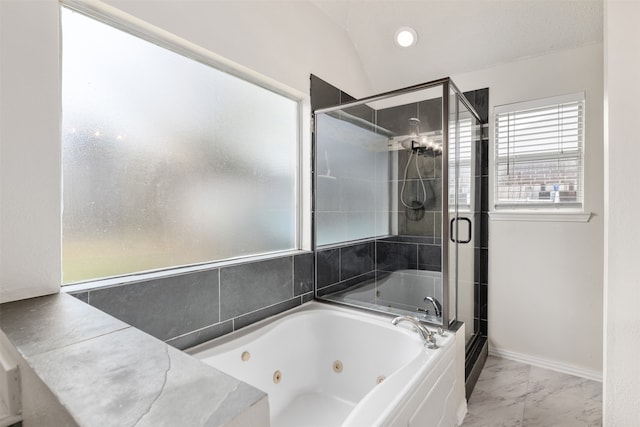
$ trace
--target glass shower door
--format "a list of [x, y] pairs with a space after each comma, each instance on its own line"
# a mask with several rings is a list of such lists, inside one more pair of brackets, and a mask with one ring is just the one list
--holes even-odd
[[452, 86], [449, 99], [449, 185], [449, 210], [449, 290], [450, 313], [456, 313], [456, 320], [465, 322], [465, 342], [469, 342], [477, 331], [477, 316], [474, 295], [476, 288], [475, 232], [478, 224], [476, 212], [479, 205], [476, 200], [476, 157], [477, 153], [476, 145], [479, 128], [478, 121], [465, 103], [461, 94]]

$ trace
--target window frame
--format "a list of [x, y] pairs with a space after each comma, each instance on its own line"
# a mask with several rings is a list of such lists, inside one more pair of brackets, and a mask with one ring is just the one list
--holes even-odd
[[[585, 137], [586, 97], [584, 91], [557, 96], [547, 97], [534, 100], [505, 104], [494, 107], [493, 130], [494, 149], [492, 162], [494, 169], [492, 176], [493, 180], [493, 208], [489, 215], [495, 220], [554, 221], [586, 222], [590, 219], [591, 213], [585, 211]], [[549, 153], [531, 153], [519, 155], [519, 159], [532, 160], [552, 160], [577, 158], [579, 162], [578, 184], [581, 188], [579, 192], [579, 200], [575, 202], [556, 203], [550, 202], [502, 202], [498, 201], [499, 177], [499, 165], [504, 164], [504, 157], [499, 155], [500, 146], [498, 142], [498, 120], [507, 113], [521, 112], [532, 109], [558, 106], [567, 103], [578, 103], [579, 108], [578, 125], [580, 125], [577, 150], [566, 153], [553, 152]]]
[[[312, 239], [311, 234], [311, 107], [309, 94], [305, 93], [226, 58], [161, 28], [157, 27], [107, 4], [75, 0], [60, 0], [58, 9], [66, 8], [177, 54], [238, 78], [291, 100], [297, 104], [296, 159], [295, 196], [296, 200], [295, 207], [296, 225], [294, 233], [295, 247], [291, 249], [254, 254], [183, 265], [168, 266], [150, 270], [140, 271], [61, 284], [66, 293], [140, 281], [171, 276], [187, 272], [193, 272], [256, 261], [280, 258], [310, 251]], [[58, 13], [59, 26], [62, 30], [62, 14]], [[60, 50], [60, 65], [64, 53]]]

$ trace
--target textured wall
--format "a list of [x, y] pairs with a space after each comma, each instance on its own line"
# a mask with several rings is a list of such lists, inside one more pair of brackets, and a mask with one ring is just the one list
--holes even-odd
[[640, 204], [635, 174], [640, 153], [637, 125], [640, 109], [638, 102], [640, 95], [640, 84], [637, 79], [640, 74], [640, 25], [640, 2], [607, 1], [606, 5], [605, 24], [605, 96], [606, 106], [605, 127], [606, 210], [605, 303], [604, 426], [621, 427], [637, 425], [640, 419], [640, 366], [638, 362], [640, 350], [640, 268], [637, 245], [640, 240], [640, 225], [636, 219]]

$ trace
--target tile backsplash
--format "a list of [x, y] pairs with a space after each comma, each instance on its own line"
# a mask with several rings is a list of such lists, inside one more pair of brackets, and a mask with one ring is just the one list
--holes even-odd
[[314, 257], [312, 253], [303, 253], [264, 260], [242, 263], [201, 271], [72, 293], [77, 298], [139, 329], [180, 349], [184, 349], [223, 335], [260, 320], [297, 306], [313, 298]]

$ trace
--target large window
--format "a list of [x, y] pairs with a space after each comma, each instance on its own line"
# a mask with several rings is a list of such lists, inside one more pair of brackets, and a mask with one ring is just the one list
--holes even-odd
[[68, 283], [299, 248], [299, 101], [219, 70], [201, 61], [194, 60], [68, 9], [62, 8], [63, 207], [63, 283]]
[[495, 200], [496, 208], [581, 208], [583, 200], [583, 135], [584, 93], [578, 93], [569, 95], [495, 107], [496, 185]]

